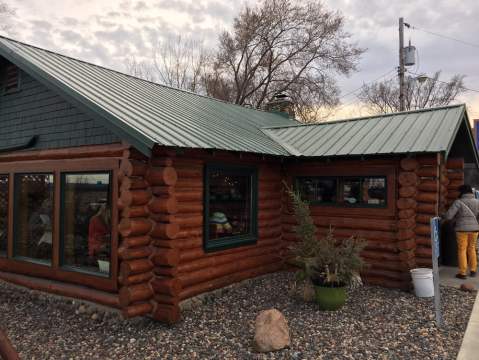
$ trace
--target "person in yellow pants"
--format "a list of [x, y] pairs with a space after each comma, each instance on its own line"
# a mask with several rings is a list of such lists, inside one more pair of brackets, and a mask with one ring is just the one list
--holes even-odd
[[456, 219], [455, 227], [458, 253], [458, 262], [459, 272], [455, 277], [462, 279], [467, 279], [467, 270], [469, 266], [471, 278], [475, 276], [477, 271], [477, 259], [476, 246], [479, 229], [479, 224], [477, 219], [479, 212], [479, 200], [475, 199], [471, 185], [462, 185], [459, 189], [460, 193], [459, 197], [451, 206], [445, 215], [446, 220]]

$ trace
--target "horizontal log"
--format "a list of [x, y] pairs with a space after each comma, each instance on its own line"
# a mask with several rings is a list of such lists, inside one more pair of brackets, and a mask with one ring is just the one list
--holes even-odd
[[141, 177], [126, 177], [126, 176], [122, 178], [120, 188], [119, 188], [121, 193], [122, 192], [132, 190], [143, 190], [147, 188], [148, 187], [148, 183]]
[[[322, 216], [320, 217], [316, 217], [313, 219], [315, 224], [318, 226], [324, 226], [328, 227], [331, 226], [335, 228], [343, 228], [358, 229], [367, 230], [390, 231], [395, 231], [397, 227], [395, 220], [372, 219], [364, 218], [360, 219], [343, 217], [330, 217]], [[286, 223], [290, 223], [295, 220], [294, 216], [285, 216], [282, 220]]]
[[427, 155], [423, 156], [419, 156], [416, 158], [418, 162], [421, 166], [434, 166], [438, 164], [438, 160], [436, 156], [434, 155]]
[[177, 323], [180, 319], [181, 318], [180, 314], [180, 310], [178, 306], [176, 305], [158, 304], [155, 309], [153, 316], [155, 320], [169, 324], [173, 324]]
[[202, 213], [204, 209], [202, 201], [189, 201], [187, 202], [179, 202], [177, 208], [178, 208], [178, 212], [185, 214], [189, 213], [198, 214]]
[[181, 281], [177, 278], [161, 277], [157, 277], [151, 281], [151, 285], [156, 295], [157, 294], [165, 294], [173, 296], [178, 296], [181, 290]]
[[176, 184], [178, 178], [176, 171], [173, 167], [151, 167], [147, 173], [146, 178], [149, 184], [154, 186], [165, 185], [171, 186]]
[[151, 188], [152, 194], [156, 196], [160, 196], [169, 197], [176, 196], [175, 186], [152, 186]]
[[418, 161], [414, 158], [404, 158], [400, 160], [400, 168], [406, 171], [414, 171], [419, 165]]
[[146, 205], [150, 200], [152, 196], [151, 191], [149, 190], [132, 190], [128, 191], [123, 191], [121, 194], [120, 198], [122, 202], [125, 207], [132, 206]]
[[153, 300], [154, 298], [154, 301], [160, 304], [175, 305], [177, 305], [179, 302], [179, 297], [173, 297], [169, 295], [159, 294], [155, 294]]
[[148, 234], [152, 228], [152, 222], [144, 218], [123, 218], [120, 222], [118, 227], [120, 234], [124, 237], [128, 237], [144, 235]]
[[173, 164], [173, 157], [169, 157], [163, 156], [159, 157], [157, 156], [153, 156], [151, 159], [151, 164], [154, 166], [164, 167], [165, 166], [172, 166]]
[[417, 182], [418, 182], [418, 178], [415, 172], [402, 172], [399, 174], [398, 181], [401, 186], [416, 186]]
[[148, 258], [153, 252], [151, 248], [146, 246], [144, 247], [138, 247], [134, 248], [120, 247], [118, 249], [118, 255], [121, 260], [130, 260], [135, 259]]
[[203, 226], [203, 215], [178, 214], [177, 215], [177, 221], [181, 229], [183, 229], [198, 228]]
[[238, 272], [231, 274], [212, 280], [201, 283], [194, 284], [193, 286], [187, 287], [182, 290], [180, 294], [180, 299], [183, 300], [199, 294], [211, 291], [240, 281], [258, 276], [264, 274], [276, 271], [281, 267], [281, 263], [274, 263], [270, 264], [265, 264], [252, 269], [248, 269], [244, 271]]
[[180, 231], [177, 237], [178, 240], [187, 239], [195, 237], [203, 237], [203, 228], [204, 227], [200, 226], [196, 228], [188, 228], [180, 227]]
[[152, 270], [154, 266], [152, 262], [148, 259], [138, 259], [134, 260], [122, 261], [120, 264], [120, 275], [125, 278], [131, 275], [143, 273], [148, 272]]
[[453, 200], [453, 201], [459, 198], [460, 194], [460, 192], [458, 191], [448, 191], [447, 195], [447, 199], [449, 200]]
[[372, 275], [366, 276], [367, 275], [362, 275], [363, 279], [364, 282], [369, 285], [379, 286], [388, 288], [401, 289], [406, 291], [410, 289], [410, 281], [408, 280], [395, 280], [390, 278], [373, 276]]
[[202, 235], [197, 237], [193, 237], [180, 239], [177, 239], [178, 248], [180, 249], [184, 249], [199, 248], [203, 246], [203, 239]]
[[430, 237], [422, 236], [416, 236], [416, 244], [422, 246], [430, 247], [431, 245], [431, 239]]
[[417, 188], [414, 186], [401, 186], [399, 190], [399, 197], [404, 198], [414, 197], [415, 196], [417, 192]]
[[426, 267], [431, 268], [432, 266], [432, 258], [424, 257], [418, 257], [416, 260], [417, 266], [420, 267]]
[[398, 212], [398, 217], [401, 219], [407, 219], [415, 216], [416, 213], [414, 209], [403, 209]]
[[418, 186], [418, 190], [424, 192], [431, 192], [436, 193], [438, 189], [438, 180], [422, 179], [421, 180]]
[[464, 158], [449, 158], [446, 163], [446, 167], [449, 169], [460, 169], [460, 170], [464, 169]]
[[130, 218], [147, 217], [149, 216], [149, 212], [147, 208], [144, 206], [125, 206], [121, 211], [121, 217], [124, 218]]
[[179, 195], [183, 190], [196, 191], [203, 191], [203, 187], [204, 187], [202, 178], [197, 180], [195, 179], [181, 178], [180, 177], [175, 185], [176, 191]]
[[414, 261], [415, 257], [415, 249], [408, 250], [402, 249], [398, 256], [398, 257], [401, 262], [406, 263], [411, 263]]
[[160, 248], [173, 249], [177, 249], [178, 247], [178, 243], [177, 239], [164, 239], [152, 238], [152, 240], [151, 244], [155, 247]]
[[387, 242], [379, 241], [369, 240], [366, 245], [365, 250], [380, 251], [384, 251], [393, 253], [397, 253], [398, 251], [396, 244], [393, 242]]
[[386, 270], [378, 269], [366, 268], [363, 272], [366, 276], [381, 277], [385, 279], [402, 280], [406, 280], [409, 276], [410, 275], [406, 273], [408, 272], [400, 271]]
[[418, 214], [428, 214], [435, 215], [437, 212], [437, 208], [436, 204], [424, 203], [420, 203], [417, 205], [416, 212]]
[[272, 209], [281, 209], [282, 204], [281, 199], [275, 199], [273, 200], [267, 200], [258, 202], [258, 210], [260, 211]]
[[453, 180], [460, 180], [464, 181], [464, 173], [462, 172], [448, 172], [447, 176], [450, 181]]
[[429, 247], [424, 247], [421, 246], [417, 247], [415, 252], [417, 257], [423, 257], [431, 259], [432, 255], [432, 249]]
[[137, 237], [126, 237], [122, 238], [121, 245], [122, 247], [131, 248], [140, 247], [145, 246], [150, 244], [150, 237], [148, 236], [139, 236]]
[[410, 229], [399, 229], [398, 234], [397, 236], [398, 240], [406, 240], [411, 239], [415, 237], [415, 231], [414, 231]]
[[433, 204], [437, 203], [439, 198], [437, 193], [425, 192], [421, 192], [416, 195], [416, 201], [418, 202], [429, 203], [433, 203]]
[[122, 159], [120, 165], [120, 171], [128, 177], [141, 177], [145, 175], [148, 169], [148, 164], [144, 162], [138, 160], [130, 159], [132, 160]]
[[199, 179], [203, 177], [203, 168], [201, 167], [192, 167], [188, 168], [175, 168], [177, 172], [178, 176], [178, 178], [182, 178]]
[[401, 210], [408, 209], [415, 209], [417, 204], [415, 200], [411, 198], [401, 198], [397, 200], [397, 208]]
[[129, 147], [128, 149], [124, 151], [123, 156], [124, 158], [138, 160], [145, 162], [147, 162], [149, 161], [149, 157], [148, 157], [136, 149], [132, 147]]
[[135, 284], [146, 283], [150, 281], [153, 277], [153, 273], [150, 271], [144, 273], [136, 274], [125, 277], [121, 274], [118, 278], [120, 284], [124, 286], [132, 285]]
[[413, 228], [416, 224], [416, 221], [414, 217], [409, 217], [411, 218], [401, 219], [397, 222], [397, 227], [400, 229], [409, 229]]
[[178, 249], [174, 249], [158, 248], [155, 254], [152, 258], [153, 263], [158, 266], [174, 266], [178, 264], [180, 259], [179, 255], [179, 251]]
[[419, 225], [420, 224], [430, 225], [430, 219], [434, 216], [430, 215], [419, 214], [417, 215], [416, 216], [416, 221]]
[[437, 166], [430, 166], [426, 167], [420, 167], [416, 172], [419, 177], [427, 177], [434, 178], [439, 176], [438, 170], [439, 170]]
[[178, 203], [176, 199], [177, 198], [171, 197], [168, 198], [164, 197], [154, 197], [153, 199], [148, 205], [149, 210], [154, 213], [175, 214], [178, 212]]
[[388, 262], [370, 259], [369, 258], [367, 262], [367, 266], [368, 268], [377, 269], [389, 270], [398, 271], [403, 271], [404, 269], [403, 263], [399, 261], [386, 261]]
[[127, 319], [140, 316], [144, 316], [151, 313], [153, 310], [153, 306], [151, 303], [147, 302], [139, 302], [126, 307], [122, 309], [122, 314], [125, 319]]
[[376, 251], [375, 251], [366, 250], [362, 251], [361, 255], [367, 262], [367, 259], [379, 260], [386, 261], [392, 260], [393, 261], [398, 261], [399, 259], [398, 254], [393, 254], [384, 252]]
[[153, 290], [147, 282], [146, 284], [140, 284], [128, 286], [124, 286], [120, 289], [119, 294], [120, 305], [122, 308], [126, 307], [131, 304], [140, 301], [145, 301], [151, 299], [153, 296]]
[[187, 262], [182, 262], [178, 267], [179, 271], [181, 274], [194, 272], [199, 270], [203, 270], [209, 268], [214, 268], [222, 266], [226, 264], [230, 264], [242, 259], [248, 258], [255, 257], [276, 252], [278, 248], [274, 243], [272, 246], [256, 248], [252, 248], [248, 251], [237, 253], [223, 255], [204, 257], [193, 259]]
[[180, 229], [180, 225], [177, 223], [157, 223], [154, 227], [150, 234], [152, 237], [164, 239], [175, 239], [178, 235]]
[[431, 230], [430, 226], [426, 225], [423, 225], [419, 224], [415, 227], [414, 231], [417, 235], [424, 236], [430, 236], [431, 232]]
[[179, 274], [178, 267], [156, 266], [153, 271], [155, 275], [156, 275], [160, 277], [168, 277], [173, 278], [177, 276]]
[[447, 185], [447, 189], [458, 190], [458, 188], [464, 184], [463, 180], [451, 180], [448, 186]]
[[160, 214], [150, 213], [149, 218], [150, 216], [150, 219], [156, 222], [165, 223], [177, 223], [178, 221], [176, 215], [172, 214]]
[[201, 189], [194, 190], [188, 189], [183, 189], [182, 187], [181, 191], [176, 191], [176, 197], [179, 203], [182, 204], [186, 202], [188, 202], [199, 203], [197, 202], [203, 203], [203, 190]]
[[416, 243], [415, 238], [409, 238], [411, 239], [400, 241], [398, 241], [397, 244], [398, 249], [403, 250], [410, 250], [415, 248], [416, 247]]

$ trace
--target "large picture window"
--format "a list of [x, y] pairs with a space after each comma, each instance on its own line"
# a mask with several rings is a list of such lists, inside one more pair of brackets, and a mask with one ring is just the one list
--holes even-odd
[[52, 254], [52, 236], [54, 188], [54, 178], [53, 174], [48, 174], [39, 173], [35, 174], [15, 174], [15, 214], [14, 231], [15, 235], [14, 244], [14, 256], [41, 262], [47, 264], [51, 264]]
[[9, 190], [8, 175], [0, 175], [0, 256], [5, 256], [7, 252], [8, 230], [8, 198]]
[[205, 240], [205, 250], [217, 250], [256, 242], [257, 236], [257, 176], [255, 168], [249, 168], [214, 165], [207, 165], [205, 172], [205, 212], [204, 216], [205, 226], [204, 232]]
[[110, 188], [111, 178], [110, 173], [62, 173], [62, 220], [61, 253], [63, 266], [76, 268], [82, 271], [99, 273], [109, 275], [111, 258], [111, 201]]
[[387, 207], [387, 182], [385, 176], [364, 176], [344, 177], [296, 177], [296, 187], [300, 193], [303, 199], [314, 205], [316, 204], [333, 205], [355, 207]]

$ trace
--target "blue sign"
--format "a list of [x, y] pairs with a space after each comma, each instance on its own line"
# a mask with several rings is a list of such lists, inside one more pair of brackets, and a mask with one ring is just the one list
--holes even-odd
[[431, 239], [433, 250], [433, 254], [437, 259], [440, 255], [440, 218], [438, 217], [434, 217], [430, 219], [431, 229]]
[[479, 191], [474, 189], [475, 198], [478, 199], [479, 199]]

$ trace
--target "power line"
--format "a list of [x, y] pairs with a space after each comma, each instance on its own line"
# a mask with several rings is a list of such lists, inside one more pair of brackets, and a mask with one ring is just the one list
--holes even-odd
[[479, 48], [479, 44], [477, 44], [466, 41], [452, 37], [423, 29], [410, 25], [411, 30], [412, 29], [421, 31], [438, 37], [444, 38], [449, 40], [458, 42], [472, 47]]
[[390, 74], [391, 72], [396, 71], [395, 67], [394, 69], [390, 70], [386, 73], [382, 75], [377, 78], [366, 83], [364, 83], [359, 87], [339, 97], [339, 99], [342, 99], [362, 89], [364, 85], [370, 84], [375, 82], [384, 77]]

